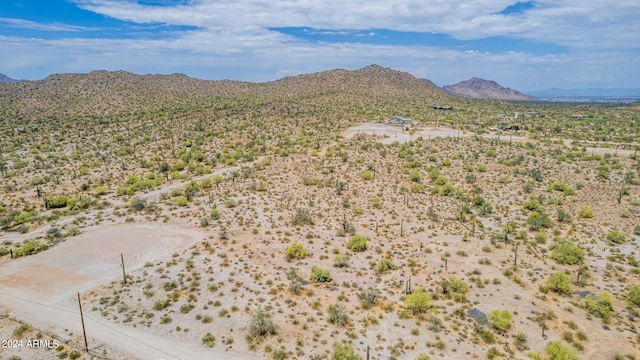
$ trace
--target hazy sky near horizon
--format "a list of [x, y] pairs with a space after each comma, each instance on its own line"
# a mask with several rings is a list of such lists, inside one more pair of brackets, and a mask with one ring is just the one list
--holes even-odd
[[230, 79], [250, 81], [270, 81], [286, 76], [339, 68], [354, 69], [373, 64], [408, 72], [418, 77], [430, 79], [439, 85], [449, 85], [474, 76], [494, 80], [503, 85], [522, 91], [554, 88], [640, 88], [640, 0], [539, 0], [520, 2], [509, 0], [295, 0], [279, 1], [255, 0], [3, 0], [0, 5], [0, 72], [14, 78], [37, 80], [53, 73], [81, 73], [99, 69], [128, 71], [138, 73], [182, 73], [202, 79]]

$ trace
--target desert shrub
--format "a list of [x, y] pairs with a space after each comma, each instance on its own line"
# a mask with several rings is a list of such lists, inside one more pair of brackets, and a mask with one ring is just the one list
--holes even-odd
[[551, 227], [552, 223], [548, 216], [544, 212], [532, 211], [527, 218], [526, 222], [532, 230], [537, 230], [543, 227], [547, 228]]
[[314, 224], [310, 211], [307, 209], [297, 209], [295, 214], [292, 220], [292, 226], [307, 225], [312, 225]]
[[364, 290], [358, 294], [358, 298], [359, 298], [363, 307], [363, 308], [368, 309], [376, 305], [379, 297], [381, 293], [376, 289], [371, 287]]
[[17, 257], [32, 255], [48, 249], [49, 246], [35, 239], [32, 239], [25, 241], [23, 245], [14, 250], [14, 256]]
[[625, 243], [627, 236], [624, 232], [615, 229], [609, 231], [606, 236], [607, 240], [617, 244], [621, 244]]
[[101, 196], [107, 193], [107, 188], [104, 186], [97, 186], [95, 190], [96, 196]]
[[419, 354], [414, 360], [431, 360], [430, 356], [426, 354], [422, 353], [423, 354]]
[[330, 356], [330, 360], [362, 360], [362, 357], [356, 353], [351, 344], [345, 343], [335, 343], [333, 346], [333, 350]]
[[467, 292], [469, 288], [468, 284], [463, 280], [457, 278], [453, 276], [451, 276], [448, 280], [449, 285], [448, 283], [449, 289], [453, 292], [458, 293], [462, 293], [462, 294]]
[[58, 195], [60, 196], [48, 196], [46, 200], [47, 200], [47, 204], [48, 208], [52, 209], [59, 208], [63, 208], [67, 206], [67, 202], [68, 198], [67, 197], [63, 195]]
[[536, 211], [540, 212], [544, 209], [543, 208], [542, 204], [536, 199], [531, 199], [529, 200], [524, 202], [522, 206], [525, 210], [532, 211]]
[[575, 190], [572, 188], [567, 184], [563, 182], [553, 181], [555, 182], [551, 183], [548, 187], [548, 190], [551, 191], [556, 190], [554, 191], [559, 191], [566, 195], [571, 195], [575, 194]]
[[582, 298], [578, 303], [579, 306], [587, 310], [588, 313], [597, 317], [602, 318], [603, 323], [608, 323], [613, 313], [613, 304], [611, 295], [607, 293], [600, 293], [597, 297], [593, 294], [589, 294]]
[[276, 334], [277, 330], [276, 326], [271, 319], [272, 315], [261, 308], [259, 308], [252, 317], [250, 321], [249, 328], [249, 333], [252, 338], [257, 339], [263, 338], [270, 335]]
[[361, 178], [366, 181], [369, 181], [373, 179], [374, 178], [373, 174], [369, 171], [363, 171], [361, 174]]
[[181, 195], [175, 197], [174, 201], [177, 206], [187, 206], [189, 203], [189, 199], [188, 201], [187, 197]]
[[202, 338], [202, 343], [207, 346], [210, 347], [214, 347], [215, 345], [216, 340], [215, 336], [210, 333], [206, 333]]
[[555, 292], [563, 294], [570, 293], [572, 289], [571, 288], [571, 280], [570, 276], [562, 272], [552, 274], [546, 281], [548, 288]]
[[430, 297], [428, 293], [424, 289], [420, 288], [416, 288], [413, 293], [406, 296], [404, 301], [406, 310], [412, 315], [418, 315], [426, 313], [432, 306]]
[[135, 197], [130, 200], [129, 204], [129, 208], [132, 210], [138, 211], [142, 210], [146, 207], [147, 203], [147, 201], [145, 198]]
[[349, 261], [350, 257], [346, 254], [336, 254], [333, 260], [333, 266], [341, 268], [342, 267], [346, 267], [349, 265]]
[[561, 222], [565, 222], [570, 220], [570, 215], [564, 209], [560, 208], [558, 208], [556, 213], [556, 217], [557, 221]]
[[569, 239], [556, 238], [549, 248], [552, 252], [550, 257], [560, 264], [566, 264], [573, 265], [581, 263], [583, 261], [584, 257], [583, 251]]
[[545, 351], [549, 356], [547, 360], [578, 360], [577, 353], [572, 349], [568, 347], [564, 346], [559, 342], [555, 341], [556, 342], [551, 342], [545, 347]]
[[580, 209], [578, 213], [578, 216], [581, 218], [592, 218], [594, 217], [594, 213], [592, 209], [588, 206], [587, 205], [583, 205]]
[[210, 216], [212, 220], [218, 220], [220, 217], [220, 211], [216, 208], [212, 208], [210, 211]]
[[511, 324], [512, 315], [509, 311], [505, 310], [492, 310], [487, 316], [488, 323], [498, 330], [503, 331], [509, 328]]
[[328, 282], [332, 281], [332, 277], [329, 271], [325, 269], [317, 267], [313, 267], [312, 272], [310, 276], [310, 281], [315, 283], [319, 283]]
[[360, 235], [353, 235], [346, 244], [346, 247], [351, 250], [355, 252], [361, 252], [367, 249], [367, 237]]
[[629, 304], [634, 305], [640, 307], [640, 287], [639, 285], [631, 284], [627, 289], [627, 293], [626, 297], [627, 301]]
[[343, 326], [348, 324], [348, 316], [343, 306], [337, 305], [330, 305], [328, 309], [328, 322], [335, 325]]
[[67, 229], [66, 236], [75, 236], [79, 234], [80, 232], [79, 227], [76, 225], [72, 225]]
[[382, 259], [377, 263], [376, 268], [376, 272], [380, 274], [392, 270], [396, 269], [398, 267], [389, 259]]
[[302, 244], [296, 242], [291, 245], [285, 249], [285, 253], [286, 259], [287, 261], [291, 261], [295, 259], [300, 259], [304, 258], [307, 254], [307, 251]]

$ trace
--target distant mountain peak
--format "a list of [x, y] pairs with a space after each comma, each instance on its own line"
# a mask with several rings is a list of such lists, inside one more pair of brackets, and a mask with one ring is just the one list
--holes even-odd
[[0, 73], [0, 83], [12, 83], [19, 82], [22, 80], [19, 80], [13, 79], [2, 73]]
[[468, 98], [483, 99], [512, 100], [537, 100], [534, 97], [500, 85], [496, 82], [492, 80], [487, 80], [475, 77], [473, 77], [468, 80], [462, 81], [456, 84], [444, 86], [443, 89], [452, 94]]

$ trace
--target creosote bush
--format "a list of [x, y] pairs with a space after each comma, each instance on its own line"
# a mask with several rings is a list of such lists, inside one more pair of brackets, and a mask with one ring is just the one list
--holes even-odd
[[487, 319], [490, 325], [499, 330], [504, 331], [510, 327], [511, 323], [512, 315], [509, 311], [505, 310], [494, 310], [487, 314]]
[[548, 288], [555, 292], [562, 294], [567, 294], [572, 291], [571, 284], [571, 280], [570, 276], [563, 272], [553, 273], [546, 281], [546, 284]]
[[367, 249], [367, 237], [360, 235], [353, 235], [346, 244], [346, 247], [351, 250], [355, 252], [361, 252]]
[[301, 259], [307, 256], [307, 251], [302, 244], [296, 242], [291, 245], [285, 249], [285, 253], [286, 259], [287, 261], [291, 261], [295, 259]]
[[330, 356], [330, 360], [362, 360], [362, 357], [356, 353], [351, 344], [347, 343], [335, 343], [333, 346], [333, 350]]
[[317, 267], [313, 267], [312, 272], [310, 276], [310, 281], [316, 283], [330, 282], [333, 279], [329, 271], [325, 269]]
[[272, 315], [260, 307], [254, 314], [251, 319], [249, 326], [249, 330], [250, 336], [254, 339], [258, 339], [266, 337], [270, 335], [276, 334], [277, 330], [276, 326], [271, 319]]

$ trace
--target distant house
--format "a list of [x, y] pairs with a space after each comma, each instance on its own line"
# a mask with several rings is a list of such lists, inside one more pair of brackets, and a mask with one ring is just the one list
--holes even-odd
[[587, 117], [583, 114], [574, 114], [570, 116], [572, 117], [571, 118], [577, 119], [581, 119]]
[[535, 116], [540, 115], [540, 113], [536, 111], [529, 111], [525, 112], [525, 115], [530, 116]]
[[407, 126], [412, 124], [412, 119], [410, 118], [405, 118], [397, 116], [393, 116], [393, 117], [387, 120], [387, 124], [395, 126], [400, 126], [402, 127]]

